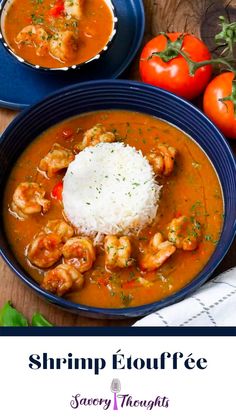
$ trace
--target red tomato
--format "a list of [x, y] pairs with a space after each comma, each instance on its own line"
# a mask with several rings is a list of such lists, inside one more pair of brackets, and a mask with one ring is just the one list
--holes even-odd
[[[217, 126], [223, 133], [226, 136], [232, 139], [236, 139], [236, 117], [234, 113], [234, 106], [232, 100], [222, 101], [220, 99], [230, 96], [232, 93], [232, 82], [234, 78], [234, 74], [231, 72], [225, 72], [215, 77], [208, 85], [205, 91], [203, 101], [203, 109], [205, 113]], [[234, 99], [236, 101], [236, 93]]]
[[59, 17], [64, 11], [64, 0], [57, 0], [54, 6], [50, 9], [49, 14], [51, 16], [55, 17]]
[[100, 277], [102, 278], [97, 278], [97, 282], [98, 284], [103, 286], [107, 286], [109, 282], [106, 278], [104, 278]]
[[[204, 66], [198, 69], [193, 76], [190, 75], [189, 70], [189, 66], [185, 58], [179, 55], [165, 63], [159, 56], [154, 56], [150, 59], [153, 53], [164, 51], [167, 45], [167, 38], [163, 35], [159, 35], [148, 42], [141, 53], [140, 66], [140, 74], [143, 81], [152, 85], [163, 88], [187, 99], [192, 99], [198, 96], [203, 91], [210, 79], [212, 72], [212, 66], [210, 65]], [[200, 40], [194, 36], [187, 33], [184, 37], [183, 44], [181, 50], [188, 55], [191, 60], [195, 62], [212, 59], [210, 53], [206, 45]], [[172, 42], [177, 40], [181, 34], [179, 33], [168, 33], [167, 35]]]
[[137, 281], [136, 280], [133, 280], [129, 281], [125, 283], [123, 283], [122, 288], [127, 289], [132, 288], [138, 285]]
[[62, 135], [66, 140], [71, 138], [73, 136], [74, 132], [71, 128], [64, 128], [62, 132]]
[[183, 214], [181, 212], [177, 211], [173, 216], [174, 218], [178, 218], [182, 216]]
[[63, 184], [62, 180], [61, 182], [60, 180], [54, 187], [52, 191], [51, 195], [54, 199], [58, 199], [56, 200], [62, 201]]

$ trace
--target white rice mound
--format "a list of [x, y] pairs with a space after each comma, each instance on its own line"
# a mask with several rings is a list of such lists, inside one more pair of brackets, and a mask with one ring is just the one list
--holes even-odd
[[100, 143], [94, 147], [88, 147], [78, 154], [68, 168], [64, 178], [63, 195], [63, 202], [65, 214], [69, 221], [82, 233], [87, 235], [106, 234], [134, 234], [152, 222], [156, 216], [161, 186], [155, 181], [155, 176], [152, 167], [142, 153], [133, 147], [119, 143]]

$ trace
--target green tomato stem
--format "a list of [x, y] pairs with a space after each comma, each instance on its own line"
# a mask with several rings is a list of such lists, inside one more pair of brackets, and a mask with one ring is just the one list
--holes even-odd
[[[232, 22], [230, 23], [226, 20], [224, 16], [220, 16], [219, 18], [220, 22], [221, 30], [215, 37], [215, 42], [221, 46], [225, 46], [223, 53], [221, 54], [228, 52], [228, 54], [227, 58], [229, 57], [233, 58], [233, 48], [236, 41], [236, 22]], [[223, 42], [223, 44], [220, 43]]]
[[200, 68], [207, 65], [221, 64], [225, 66], [229, 70], [233, 72], [236, 77], [236, 70], [228, 61], [223, 58], [219, 58], [206, 60], [198, 62], [193, 61], [186, 53], [172, 45], [172, 46], [167, 47], [164, 51], [160, 52], [154, 52], [149, 59], [154, 58], [152, 57], [157, 56], [162, 59], [163, 59], [163, 61], [167, 62], [176, 57], [180, 55], [186, 60], [189, 66], [189, 74], [194, 77], [195, 72]]
[[[226, 101], [231, 101], [233, 105], [234, 109], [234, 114], [236, 118], [236, 82], [235, 78], [232, 82], [232, 90], [231, 94], [223, 98], [217, 99], [220, 101], [224, 103]], [[228, 105], [226, 104], [225, 104], [226, 106]]]

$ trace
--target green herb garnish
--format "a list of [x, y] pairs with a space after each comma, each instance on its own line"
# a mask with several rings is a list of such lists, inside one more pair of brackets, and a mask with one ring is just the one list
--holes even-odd
[[[7, 302], [0, 310], [0, 326], [3, 327], [25, 327], [29, 326], [27, 319], [25, 318], [23, 314], [18, 311], [12, 306], [11, 302]], [[35, 313], [32, 318], [31, 323], [32, 326], [51, 327], [54, 326], [46, 320], [40, 313]]]

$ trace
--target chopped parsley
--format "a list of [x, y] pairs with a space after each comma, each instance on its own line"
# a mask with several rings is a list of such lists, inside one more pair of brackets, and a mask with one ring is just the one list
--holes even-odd
[[207, 234], [209, 235], [205, 235], [205, 237], [204, 237], [206, 241], [211, 242], [213, 244], [217, 244], [218, 242], [218, 240], [215, 240], [211, 234]]
[[44, 18], [41, 16], [37, 16], [34, 14], [32, 14], [31, 17], [34, 24], [40, 24], [44, 23]]
[[133, 296], [130, 294], [124, 294], [122, 291], [120, 294], [120, 298], [124, 306], [129, 306], [132, 300], [133, 300]]
[[194, 213], [199, 215], [200, 209], [203, 208], [203, 205], [201, 201], [197, 200], [192, 206], [190, 210], [192, 211], [190, 212], [194, 212]]

